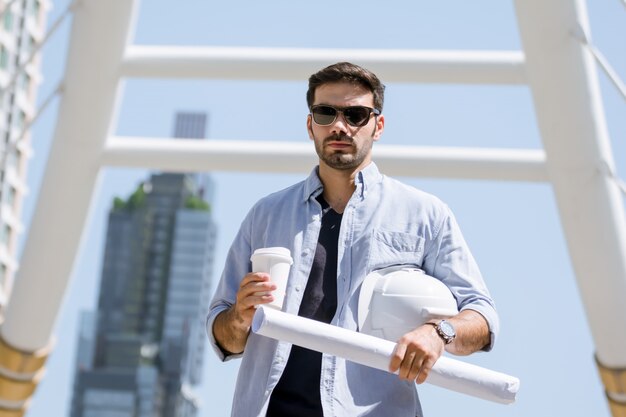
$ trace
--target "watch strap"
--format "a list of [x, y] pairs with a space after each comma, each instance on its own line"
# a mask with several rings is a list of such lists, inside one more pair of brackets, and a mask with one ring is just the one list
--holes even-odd
[[[446, 320], [442, 320], [438, 322], [430, 322], [424, 323], [434, 326], [438, 335], [439, 335], [444, 342], [446, 344], [450, 344], [455, 339], [456, 335], [457, 334], [450, 335], [446, 334], [443, 330], [440, 324]], [[451, 324], [450, 323], [446, 321], [447, 324], [451, 326]]]

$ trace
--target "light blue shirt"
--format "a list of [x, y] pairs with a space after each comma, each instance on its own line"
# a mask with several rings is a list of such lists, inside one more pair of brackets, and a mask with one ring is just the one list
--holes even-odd
[[[414, 265], [445, 283], [456, 298], [459, 310], [472, 309], [482, 314], [488, 322], [491, 334], [491, 344], [484, 349], [490, 351], [498, 331], [499, 323], [495, 307], [476, 264], [448, 207], [437, 198], [381, 174], [372, 162], [355, 177], [356, 189], [344, 210], [338, 243], [337, 289], [338, 308], [331, 324], [352, 330], [358, 331], [357, 309], [360, 286], [368, 273], [387, 266], [403, 264]], [[256, 248], [282, 246], [290, 249], [294, 260], [290, 273], [283, 310], [297, 315], [312, 265], [321, 225], [322, 209], [316, 198], [322, 192], [323, 186], [315, 168], [306, 180], [261, 199], [246, 216], [228, 254], [223, 273], [210, 307], [207, 319], [207, 333], [215, 351], [223, 361], [243, 356], [233, 400], [232, 417], [265, 416], [271, 392], [278, 382], [288, 360], [291, 344], [250, 333], [243, 355], [225, 356], [217, 344], [211, 329], [216, 316], [234, 304], [240, 281], [251, 269], [250, 256]], [[324, 354], [322, 358], [320, 388], [324, 416], [351, 417], [366, 415], [370, 417], [413, 417], [422, 415], [415, 382], [402, 381], [397, 375], [353, 363], [337, 357]]]

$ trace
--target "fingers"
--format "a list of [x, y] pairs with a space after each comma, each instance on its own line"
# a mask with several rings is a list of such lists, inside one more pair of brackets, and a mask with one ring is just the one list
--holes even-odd
[[418, 375], [416, 375], [415, 381], [417, 384], [421, 384], [425, 382], [426, 381], [429, 374], [435, 364], [437, 359], [427, 358], [429, 359], [424, 360], [418, 372]]
[[389, 368], [390, 372], [394, 373], [398, 371], [404, 359], [406, 353], [407, 347], [406, 345], [399, 343], [395, 347], [394, 351], [392, 355]]
[[419, 384], [425, 382], [432, 368], [443, 352], [443, 341], [437, 336], [432, 337], [429, 333], [429, 329], [417, 330], [406, 334], [399, 340], [392, 355], [389, 368], [391, 372], [397, 372], [400, 378], [406, 380], [413, 380]]
[[432, 367], [436, 361], [431, 354], [420, 350], [413, 350], [415, 347], [410, 347], [404, 344], [399, 343], [396, 346], [390, 365], [390, 372], [397, 372], [400, 378], [406, 380], [415, 380], [418, 384], [425, 381]]
[[421, 357], [419, 357], [416, 351], [407, 352], [404, 357], [399, 370], [399, 378], [409, 380], [414, 380], [417, 376], [420, 370], [421, 361]]
[[246, 274], [240, 283], [240, 290], [252, 284], [265, 282], [268, 283], [270, 282], [270, 276], [266, 273], [258, 272], [256, 273], [250, 273]]
[[252, 310], [246, 315], [252, 315], [256, 306], [260, 304], [265, 304], [270, 302], [274, 299], [271, 293], [276, 289], [276, 285], [270, 281], [269, 274], [263, 273], [249, 273], [242, 279], [237, 296], [236, 309], [242, 314], [247, 310]]

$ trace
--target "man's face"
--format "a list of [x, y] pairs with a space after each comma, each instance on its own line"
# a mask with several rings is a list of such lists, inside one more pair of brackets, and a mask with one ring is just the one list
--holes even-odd
[[[372, 114], [365, 125], [359, 127], [350, 125], [347, 121], [343, 113], [339, 113], [336, 118], [331, 124], [322, 126], [316, 123], [309, 114], [307, 121], [307, 126], [310, 139], [314, 141], [316, 150], [320, 160], [320, 164], [339, 170], [356, 170], [364, 167], [370, 163], [372, 146], [373, 142], [378, 140], [384, 128], [384, 119], [382, 115], [376, 117]], [[350, 106], [360, 106], [373, 107], [373, 94], [363, 86], [341, 82], [324, 84], [316, 89], [313, 105], [328, 105], [340, 109]]]

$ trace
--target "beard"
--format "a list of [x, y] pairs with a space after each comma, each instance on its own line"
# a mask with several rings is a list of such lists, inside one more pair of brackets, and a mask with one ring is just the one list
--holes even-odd
[[[336, 134], [327, 137], [321, 142], [315, 140], [315, 148], [320, 160], [330, 167], [339, 170], [352, 170], [358, 168], [368, 157], [371, 151], [373, 142], [373, 137], [365, 138], [360, 147], [353, 137], [343, 134]], [[326, 144], [330, 142], [336, 142], [339, 141], [350, 145], [350, 148], [339, 150], [327, 150]]]

